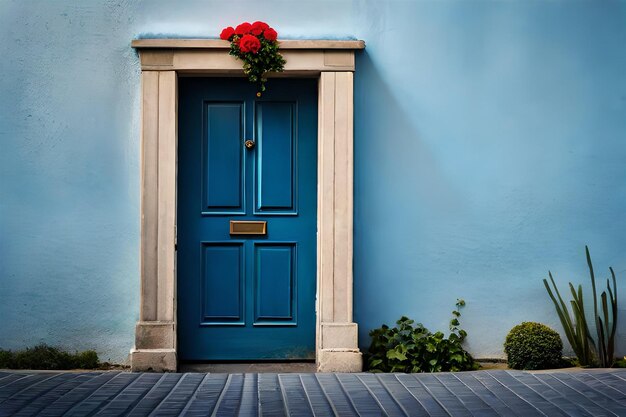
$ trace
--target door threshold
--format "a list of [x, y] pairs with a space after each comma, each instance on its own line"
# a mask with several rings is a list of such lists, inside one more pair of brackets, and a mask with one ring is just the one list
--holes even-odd
[[179, 363], [179, 372], [225, 373], [316, 373], [316, 364], [313, 362], [286, 362], [236, 362], [204, 363], [193, 362]]

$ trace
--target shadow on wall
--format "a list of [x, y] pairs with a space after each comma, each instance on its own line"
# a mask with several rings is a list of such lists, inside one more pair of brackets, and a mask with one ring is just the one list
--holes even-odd
[[[357, 55], [355, 79], [355, 192], [354, 248], [354, 307], [355, 321], [359, 324], [360, 346], [365, 349], [369, 344], [368, 331], [384, 322], [391, 324], [403, 314], [408, 314], [423, 293], [420, 289], [429, 287], [427, 276], [419, 282], [413, 279], [419, 266], [419, 249], [427, 245], [427, 236], [418, 232], [428, 229], [428, 216], [419, 214], [420, 210], [437, 211], [439, 218], [450, 215], [459, 202], [453, 186], [445, 177], [435, 157], [423, 141], [415, 122], [419, 116], [419, 110], [415, 108], [415, 114], [409, 114], [406, 107], [396, 97], [393, 90], [383, 77], [372, 56], [367, 49]], [[452, 302], [433, 312], [444, 323], [455, 301], [451, 297]]]

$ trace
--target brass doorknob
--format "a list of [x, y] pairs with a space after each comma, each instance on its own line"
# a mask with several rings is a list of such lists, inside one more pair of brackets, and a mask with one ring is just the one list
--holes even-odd
[[245, 147], [248, 149], [253, 149], [255, 146], [255, 142], [252, 140], [246, 140], [245, 143]]

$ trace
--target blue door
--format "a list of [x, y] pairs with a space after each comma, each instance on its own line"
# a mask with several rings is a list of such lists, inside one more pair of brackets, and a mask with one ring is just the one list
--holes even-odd
[[184, 360], [314, 359], [315, 333], [317, 166], [317, 81], [309, 79], [272, 79], [262, 98], [255, 97], [255, 85], [242, 78], [210, 78], [188, 77], [179, 79], [178, 198], [177, 284], [178, 336], [180, 358]]

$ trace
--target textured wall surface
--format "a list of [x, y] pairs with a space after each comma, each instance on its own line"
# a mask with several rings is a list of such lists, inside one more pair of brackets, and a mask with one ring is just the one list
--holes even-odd
[[355, 83], [355, 318], [361, 327], [360, 342], [366, 348], [368, 330], [406, 314], [432, 328], [445, 328], [457, 296], [468, 301], [461, 321], [469, 333], [469, 349], [478, 357], [501, 356], [504, 335], [516, 323], [533, 319], [560, 328], [541, 281], [550, 268], [563, 288], [568, 279], [588, 285], [583, 245], [588, 244], [601, 278], [612, 264], [621, 280], [620, 353], [626, 350], [626, 192], [626, 3], [613, 1], [323, 1], [319, 2], [263, 1], [18, 1], [0, 0], [0, 348], [17, 348], [43, 341], [75, 349], [95, 348], [105, 360], [124, 361], [133, 341], [133, 326], [138, 317], [139, 267], [139, 66], [129, 40], [139, 37], [214, 37], [223, 26], [246, 20], [267, 19], [284, 38], [364, 38], [368, 48], [358, 56]]

